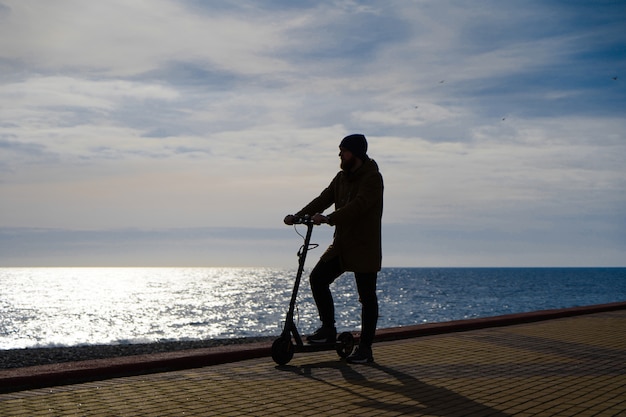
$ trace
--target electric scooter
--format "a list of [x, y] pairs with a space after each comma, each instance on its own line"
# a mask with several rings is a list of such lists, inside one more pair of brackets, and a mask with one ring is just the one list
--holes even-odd
[[297, 254], [299, 260], [299, 264], [290, 303], [282, 333], [272, 344], [271, 352], [273, 360], [279, 365], [285, 365], [292, 359], [295, 352], [309, 352], [335, 349], [338, 355], [342, 358], [346, 358], [352, 353], [355, 343], [354, 336], [349, 332], [344, 332], [340, 334], [335, 342], [317, 344], [305, 343], [299, 333], [294, 321], [294, 312], [299, 288], [307, 254], [310, 247], [310, 241], [314, 224], [310, 216], [298, 217], [294, 220], [294, 224], [301, 224], [306, 225], [307, 229], [303, 244]]

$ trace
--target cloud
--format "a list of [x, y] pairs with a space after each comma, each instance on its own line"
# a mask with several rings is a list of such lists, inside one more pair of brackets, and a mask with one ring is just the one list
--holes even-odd
[[[626, 67], [622, 25], [626, 11], [612, 1], [587, 5], [555, 1], [524, 4], [392, 1], [384, 3], [347, 1], [255, 3], [218, 3], [176, 1], [88, 3], [72, 0], [49, 3], [4, 0], [0, 12], [0, 227], [71, 230], [244, 227], [263, 227], [278, 222], [320, 192], [338, 169], [337, 144], [346, 133], [364, 132], [370, 140], [370, 153], [380, 165], [386, 182], [385, 225], [402, 225], [415, 236], [411, 247], [421, 249], [420, 232], [427, 229], [429, 238], [462, 254], [474, 247], [505, 239], [513, 254], [505, 259], [523, 259], [516, 235], [532, 251], [531, 231], [549, 230], [555, 245], [548, 251], [566, 254], [575, 231], [607, 236], [593, 253], [605, 260], [624, 252], [624, 243], [614, 239], [611, 230], [626, 231], [623, 168], [625, 155], [623, 104], [625, 95], [621, 74]], [[393, 234], [386, 243], [397, 249]]]
[[227, 11], [215, 16], [210, 12], [199, 14], [184, 7], [184, 3], [160, 0], [148, 3], [116, 1], [94, 4], [68, 0], [57, 4], [38, 4], [34, 9], [29, 1], [5, 1], [12, 13], [1, 31], [5, 36], [1, 39], [13, 39], [0, 43], [0, 47], [10, 59], [19, 60], [44, 70], [55, 70], [71, 68], [112, 76], [130, 76], [149, 71], [164, 62], [192, 59], [208, 65], [242, 74], [256, 74], [275, 70], [283, 65], [280, 61], [265, 56], [262, 52], [280, 43], [281, 39], [275, 32], [267, 14], [247, 14], [243, 16], [230, 16]]

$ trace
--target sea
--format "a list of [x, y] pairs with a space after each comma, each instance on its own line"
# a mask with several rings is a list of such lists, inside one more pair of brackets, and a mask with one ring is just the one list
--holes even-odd
[[[283, 328], [296, 276], [296, 270], [269, 268], [0, 268], [0, 350], [89, 345], [109, 345], [250, 337], [278, 336]], [[380, 311], [379, 328], [384, 328], [494, 316], [516, 313], [626, 301], [626, 268], [385, 268], [379, 273], [378, 292]], [[360, 308], [352, 273], [346, 273], [332, 284], [338, 331], [358, 331], [360, 324]], [[298, 292], [295, 320], [301, 334], [311, 333], [320, 324], [308, 284], [308, 270], [305, 270]]]

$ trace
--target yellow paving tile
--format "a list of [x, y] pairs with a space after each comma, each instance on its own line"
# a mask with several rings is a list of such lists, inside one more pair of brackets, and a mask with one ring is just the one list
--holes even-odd
[[349, 365], [339, 360], [334, 352], [298, 353], [288, 365], [276, 366], [269, 357], [201, 368], [0, 394], [0, 416], [159, 416], [314, 415], [357, 415], [361, 416], [402, 415], [447, 416], [564, 415], [613, 416], [626, 414], [626, 310], [524, 324], [374, 344], [376, 363], [369, 365]]

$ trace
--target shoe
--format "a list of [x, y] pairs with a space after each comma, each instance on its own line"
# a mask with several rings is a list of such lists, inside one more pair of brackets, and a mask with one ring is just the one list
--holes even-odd
[[346, 358], [346, 362], [353, 364], [359, 364], [372, 363], [374, 360], [371, 348], [367, 348], [357, 347], [353, 353]]
[[336, 339], [336, 327], [322, 327], [317, 330], [311, 335], [307, 336], [307, 341], [312, 344], [326, 344], [335, 343]]

